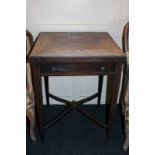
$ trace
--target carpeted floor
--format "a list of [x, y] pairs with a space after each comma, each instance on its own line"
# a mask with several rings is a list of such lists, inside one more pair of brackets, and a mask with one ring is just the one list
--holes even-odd
[[[29, 126], [28, 121], [27, 122], [27, 137], [26, 135], [27, 140], [26, 144], [27, 146], [27, 150], [26, 154], [29, 155], [128, 155], [129, 153], [128, 151], [124, 152], [122, 148], [123, 140], [124, 134], [123, 136], [122, 123], [121, 116], [119, 108], [117, 107], [116, 119], [115, 120], [112, 135], [110, 139], [106, 139], [105, 134], [105, 130], [99, 127], [94, 124], [80, 113], [78, 111], [74, 110], [63, 118], [63, 119], [52, 127], [47, 130], [46, 131], [46, 140], [44, 144], [40, 144], [38, 133], [36, 128], [37, 136], [37, 140], [36, 144], [33, 144], [30, 139], [28, 130]], [[106, 109], [104, 105], [98, 107], [94, 105], [88, 105], [83, 107], [85, 108], [85, 109], [94, 115], [97, 119], [101, 121], [105, 121], [105, 113]], [[46, 121], [47, 121], [64, 108], [64, 106], [45, 106], [45, 117]]]

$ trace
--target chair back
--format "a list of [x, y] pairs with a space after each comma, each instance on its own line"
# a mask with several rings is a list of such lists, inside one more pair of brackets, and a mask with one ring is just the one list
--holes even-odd
[[122, 39], [122, 45], [123, 51], [124, 53], [129, 52], [129, 23], [127, 23], [124, 28], [123, 30]]
[[29, 62], [28, 64], [28, 59], [31, 49], [33, 45], [33, 38], [31, 33], [27, 30], [26, 31], [26, 108], [28, 109], [34, 105], [34, 94], [32, 81], [31, 68]]
[[26, 56], [27, 60], [30, 53], [31, 49], [33, 45], [33, 38], [31, 33], [27, 30], [26, 31]]

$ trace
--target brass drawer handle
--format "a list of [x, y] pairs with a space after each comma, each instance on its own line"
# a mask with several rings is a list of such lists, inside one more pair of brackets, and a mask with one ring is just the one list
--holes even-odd
[[56, 68], [55, 67], [51, 67], [51, 71], [56, 71]]
[[100, 71], [105, 71], [105, 67], [103, 66], [102, 65], [100, 69], [102, 70]]

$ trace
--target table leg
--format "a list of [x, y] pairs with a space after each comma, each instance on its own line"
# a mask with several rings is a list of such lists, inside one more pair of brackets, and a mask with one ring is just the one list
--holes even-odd
[[45, 88], [46, 102], [48, 106], [49, 104], [49, 77], [48, 76], [44, 76], [44, 80]]
[[99, 75], [98, 84], [98, 96], [97, 105], [100, 106], [101, 102], [101, 97], [102, 91], [103, 79], [103, 75]]
[[122, 65], [120, 64], [116, 64], [115, 68], [115, 72], [114, 77], [112, 89], [111, 100], [108, 119], [108, 124], [107, 135], [110, 136], [111, 134], [113, 122], [115, 117], [114, 118], [115, 114], [117, 102], [117, 100], [120, 84], [121, 73]]
[[111, 94], [114, 80], [114, 74], [111, 74], [107, 76], [107, 83], [106, 96], [106, 104], [110, 104], [111, 102]]
[[36, 64], [32, 64], [32, 70], [33, 80], [34, 88], [35, 102], [37, 114], [39, 130], [40, 134], [41, 142], [44, 142], [45, 135], [44, 126], [44, 119], [43, 104], [42, 95], [41, 80], [40, 69], [40, 65]]

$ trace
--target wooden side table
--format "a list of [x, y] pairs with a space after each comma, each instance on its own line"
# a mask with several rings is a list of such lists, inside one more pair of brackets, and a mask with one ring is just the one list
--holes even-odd
[[[107, 32], [41, 32], [38, 37], [32, 50], [29, 61], [30, 61], [32, 69], [34, 84], [35, 99], [38, 121], [40, 133], [41, 141], [44, 141], [45, 137], [45, 128], [51, 125], [50, 123], [45, 125], [44, 118], [43, 104], [41, 84], [41, 76], [65, 76], [88, 75], [107, 75], [108, 79], [107, 100], [110, 101], [110, 109], [108, 119], [108, 124], [101, 124], [95, 120], [96, 124], [106, 128], [109, 135], [110, 135], [112, 128], [112, 123], [113, 123], [119, 88], [122, 64], [126, 59], [124, 54], [121, 50], [116, 44], [111, 37]], [[75, 108], [83, 114], [92, 120], [94, 119], [85, 110], [80, 107], [86, 100], [88, 101], [98, 96], [98, 94], [94, 94], [89, 98], [79, 101], [75, 102], [75, 101], [70, 102], [60, 98], [53, 95], [52, 97], [57, 100], [59, 100], [67, 104], [67, 108], [61, 113], [67, 113], [71, 110]]]

